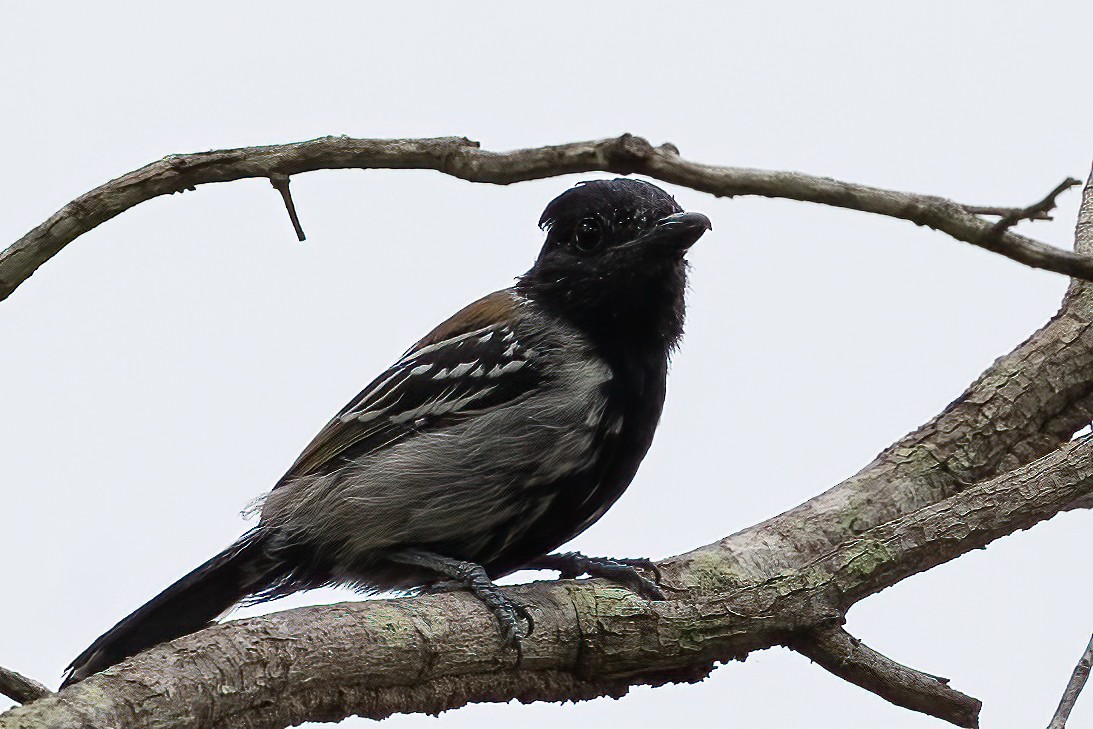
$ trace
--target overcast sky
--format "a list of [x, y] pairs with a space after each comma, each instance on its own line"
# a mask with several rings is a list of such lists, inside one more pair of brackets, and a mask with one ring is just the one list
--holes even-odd
[[[627, 131], [678, 145], [685, 157], [709, 163], [794, 170], [980, 204], [1023, 205], [1038, 199], [1067, 175], [1086, 177], [1093, 151], [1089, 45], [1092, 4], [995, 2], [837, 3], [476, 3], [371, 5], [364, 3], [5, 3], [0, 10], [3, 115], [0, 245], [11, 243], [77, 194], [167, 154], [343, 134], [361, 137], [465, 135], [497, 150], [611, 136]], [[428, 172], [324, 171], [293, 178], [294, 198], [310, 240], [297, 243], [278, 196], [262, 179], [217, 185], [143, 204], [77, 240], [0, 305], [0, 456], [3, 496], [0, 662], [55, 686], [65, 665], [98, 634], [248, 528], [238, 512], [273, 483], [331, 414], [437, 321], [529, 268], [542, 239], [535, 225], [544, 203], [581, 177], [499, 187], [475, 185]], [[687, 334], [673, 365], [666, 410], [652, 450], [626, 497], [572, 546], [591, 554], [661, 557], [689, 550], [793, 506], [856, 471], [888, 444], [932, 416], [1054, 312], [1067, 282], [902, 221], [787, 201], [721, 199], [670, 187], [684, 207], [709, 214], [715, 229], [694, 248]], [[1015, 729], [1045, 725], [1091, 630], [1088, 549], [1090, 513], [1066, 514], [871, 597], [850, 612], [848, 628], [871, 646], [983, 700], [983, 726]], [[395, 717], [389, 727], [664, 725], [686, 711], [690, 725], [918, 729], [942, 723], [887, 704], [785, 650], [769, 650], [721, 668], [700, 685], [633, 690], [627, 698], [562, 706], [474, 705], [439, 717]], [[1021, 226], [1038, 239], [1069, 247], [1078, 194], [1065, 195], [1055, 222]], [[1093, 696], [1085, 696], [1072, 716], [1072, 727], [1093, 725]], [[345, 592], [321, 591], [274, 605], [347, 599]]]

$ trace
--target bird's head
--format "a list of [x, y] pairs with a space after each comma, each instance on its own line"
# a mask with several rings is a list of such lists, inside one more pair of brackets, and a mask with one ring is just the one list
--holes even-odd
[[686, 278], [685, 252], [712, 226], [704, 214], [683, 212], [672, 196], [652, 184], [630, 179], [584, 181], [549, 202], [539, 224], [547, 233], [546, 241], [533, 268], [518, 280], [517, 290], [557, 314], [569, 320], [599, 340], [621, 344], [648, 344], [672, 349], [682, 332]]

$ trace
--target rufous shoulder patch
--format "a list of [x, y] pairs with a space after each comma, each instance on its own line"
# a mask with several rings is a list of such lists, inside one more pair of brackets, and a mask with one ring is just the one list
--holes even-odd
[[515, 312], [516, 302], [511, 291], [504, 289], [490, 294], [470, 304], [436, 327], [412, 347], [411, 351], [472, 331], [495, 324], [504, 324], [511, 320]]

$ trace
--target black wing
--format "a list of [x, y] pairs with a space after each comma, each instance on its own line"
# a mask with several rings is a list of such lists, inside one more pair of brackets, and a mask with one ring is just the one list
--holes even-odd
[[364, 457], [422, 430], [443, 426], [523, 397], [534, 390], [543, 379], [535, 350], [519, 341], [509, 315], [483, 324], [482, 309], [497, 308], [496, 297], [508, 292], [500, 292], [467, 307], [408, 351], [401, 359], [372, 382], [320, 431], [277, 485], [305, 475], [324, 472], [343, 464], [345, 460]]

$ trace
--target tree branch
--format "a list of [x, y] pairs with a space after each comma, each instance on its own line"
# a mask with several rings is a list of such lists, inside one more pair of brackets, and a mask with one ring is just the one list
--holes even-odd
[[1070, 714], [1078, 698], [1088, 679], [1093, 661], [1093, 639], [1092, 637], [1082, 656], [1077, 664], [1065, 689], [1061, 700], [1049, 724], [1047, 729], [1064, 729]]
[[[1045, 519], [1093, 489], [1093, 438], [1073, 442], [1039, 461], [850, 539], [832, 552], [811, 555], [790, 572], [741, 571], [732, 556], [755, 548], [747, 531], [661, 565], [673, 600], [647, 603], [627, 590], [595, 580], [547, 582], [508, 588], [514, 598], [534, 611], [537, 630], [525, 640], [522, 664], [501, 642], [495, 621], [481, 604], [462, 592], [306, 608], [223, 624], [154, 648], [44, 699], [0, 715], [0, 727], [50, 726], [202, 727], [228, 724], [245, 713], [248, 727], [275, 729], [304, 721], [334, 721], [354, 714], [378, 719], [396, 712], [434, 712], [482, 701], [583, 699], [624, 693], [631, 685], [700, 680], [716, 664], [773, 645], [799, 645], [795, 636], [827, 630], [840, 623], [848, 605], [897, 581]], [[912, 708], [926, 707], [971, 727], [969, 699], [942, 707], [939, 690], [912, 670], [894, 671], [891, 662], [875, 657], [854, 667], [858, 684]], [[792, 511], [779, 517], [785, 528], [808, 528]], [[836, 648], [811, 650], [819, 661]], [[736, 583], [714, 591], [709, 585]], [[882, 672], [888, 683], [876, 683]]]
[[17, 702], [25, 705], [52, 693], [48, 688], [34, 680], [24, 676], [12, 670], [0, 666], [0, 695], [6, 696]]
[[999, 228], [970, 212], [968, 207], [942, 198], [881, 189], [802, 174], [707, 165], [682, 159], [674, 145], [653, 146], [645, 139], [627, 134], [617, 138], [496, 153], [480, 149], [477, 143], [464, 138], [378, 140], [326, 137], [305, 142], [170, 156], [108, 182], [74, 200], [0, 254], [0, 300], [7, 297], [41, 265], [74, 239], [135, 205], [158, 196], [195, 189], [198, 185], [259, 177], [275, 180], [318, 169], [430, 169], [470, 181], [503, 184], [568, 174], [598, 171], [642, 175], [720, 196], [754, 195], [814, 202], [899, 218], [927, 226], [1027, 265], [1093, 281], [1093, 258], [1076, 255]]
[[[518, 668], [498, 641], [495, 622], [472, 600], [458, 594], [311, 608], [222, 625], [156, 648], [59, 693], [0, 715], [0, 726], [124, 725], [203, 726], [230, 723], [278, 727], [308, 719], [335, 720], [352, 713], [377, 717], [400, 711], [437, 711], [475, 701], [577, 699], [624, 693], [630, 685], [699, 680], [718, 662], [778, 644], [823, 652], [800, 637], [826, 635], [832, 651], [839, 645], [835, 630], [849, 606], [888, 585], [1048, 517], [1093, 492], [1093, 466], [1088, 439], [1067, 442], [1093, 415], [1093, 286], [1075, 281], [1059, 314], [1012, 353], [1000, 359], [936, 418], [883, 452], [860, 473], [787, 513], [660, 565], [673, 600], [647, 604], [625, 591], [593, 581], [544, 583], [511, 589], [535, 609], [537, 629]], [[755, 194], [807, 200], [902, 217], [961, 237], [989, 239], [992, 225], [953, 202], [797, 175], [711, 167], [679, 160], [676, 150], [626, 136], [619, 139], [500, 154], [484, 152], [466, 140], [400, 140], [385, 142], [328, 138], [305, 143], [168, 158], [97, 189], [70, 204], [0, 256], [0, 294], [9, 293], [37, 267], [78, 235], [145, 199], [209, 182], [337, 167], [426, 167], [469, 179], [501, 183], [593, 169], [643, 174], [719, 194]], [[936, 688], [881, 656], [853, 668], [858, 676], [889, 676], [884, 691], [926, 706], [939, 706]], [[1075, 250], [1093, 253], [1093, 190], [1086, 186]], [[1042, 248], [1085, 266], [1093, 259], [1054, 250], [1007, 231], [992, 244], [1007, 246], [1018, 240], [1016, 260]]]
[[897, 705], [939, 718], [961, 727], [977, 727], [982, 702], [948, 687], [948, 680], [914, 670], [890, 659], [868, 647], [841, 628], [831, 628], [806, 634], [793, 642], [792, 647], [832, 673]]
[[1051, 219], [1050, 213], [1057, 205], [1057, 199], [1060, 194], [1073, 187], [1081, 184], [1080, 180], [1068, 177], [1058, 185], [1041, 200], [1027, 207], [1011, 211], [1003, 215], [1000, 220], [996, 222], [992, 228], [994, 235], [999, 236], [1022, 220]]
[[1002, 232], [1023, 220], [1052, 220], [1051, 213], [1057, 205], [1057, 198], [1063, 192], [1073, 187], [1081, 184], [1080, 180], [1068, 177], [1038, 202], [1026, 207], [965, 206], [966, 211], [979, 215], [999, 216], [1001, 219], [994, 225], [997, 231]]
[[[967, 486], [1023, 466], [1057, 448], [1093, 419], [1093, 285], [1074, 281], [1058, 314], [1009, 354], [997, 359], [970, 387], [936, 417], [887, 448], [859, 473], [793, 509], [811, 527], [807, 535], [794, 529], [782, 530], [777, 517], [744, 530], [757, 535], [755, 552], [735, 555], [738, 561], [773, 571], [793, 568], [795, 555], [822, 548], [830, 549], [847, 538], [958, 493]], [[1076, 227], [1075, 249], [1093, 254], [1093, 184], [1086, 184]]]

